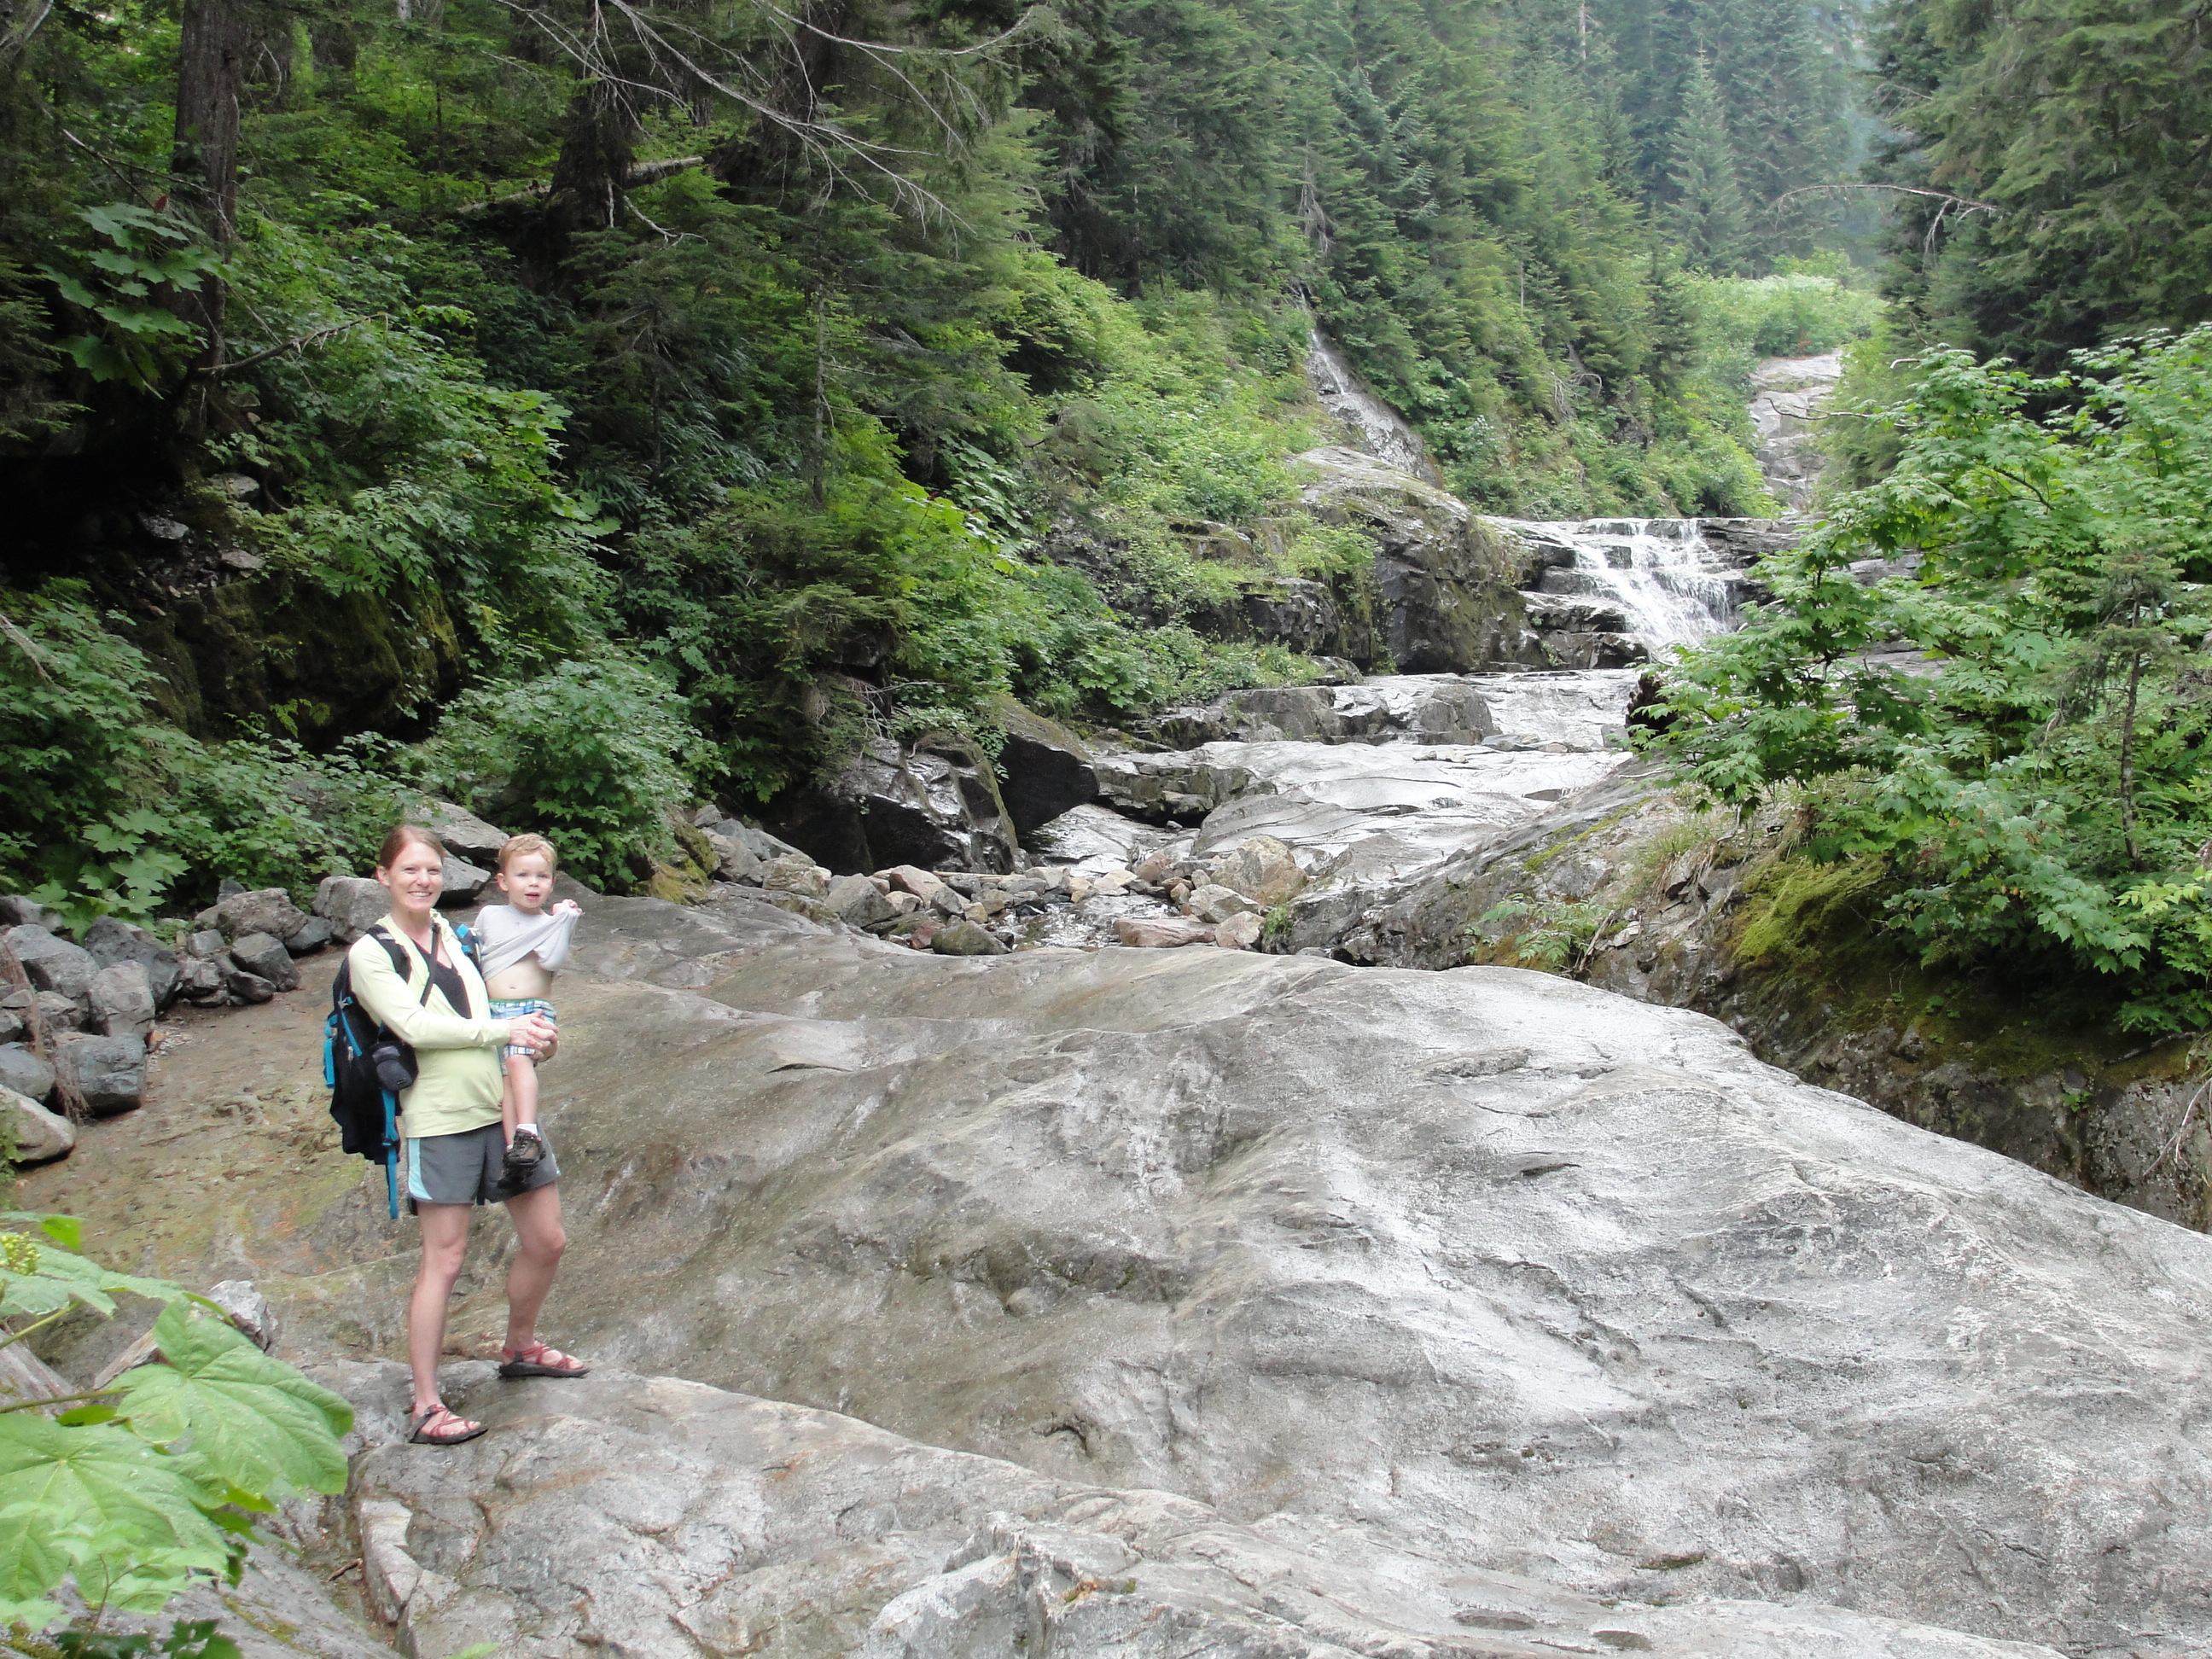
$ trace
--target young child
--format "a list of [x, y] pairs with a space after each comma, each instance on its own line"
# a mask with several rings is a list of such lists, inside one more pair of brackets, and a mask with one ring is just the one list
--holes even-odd
[[[580, 908], [566, 899], [547, 908], [558, 858], [550, 841], [533, 833], [511, 836], [500, 852], [497, 880], [509, 903], [483, 907], [477, 921], [481, 968], [493, 1019], [512, 1019], [534, 1013], [553, 1023], [556, 1012], [549, 997], [554, 973], [564, 963]], [[532, 1048], [512, 1043], [503, 1049], [505, 1079], [501, 1118], [507, 1141], [501, 1184], [520, 1187], [547, 1154], [538, 1121], [538, 1096]]]

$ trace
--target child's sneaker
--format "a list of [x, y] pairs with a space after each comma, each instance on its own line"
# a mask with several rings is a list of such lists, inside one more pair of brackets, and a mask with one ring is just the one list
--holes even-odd
[[547, 1154], [545, 1144], [536, 1126], [525, 1124], [518, 1127], [506, 1151], [499, 1184], [503, 1188], [517, 1191], [523, 1189]]

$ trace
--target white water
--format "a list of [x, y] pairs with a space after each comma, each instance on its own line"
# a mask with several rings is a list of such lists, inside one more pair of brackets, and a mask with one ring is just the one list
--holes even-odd
[[1318, 400], [1328, 413], [1360, 436], [1359, 449], [1432, 484], [1441, 481], [1421, 438], [1389, 404], [1379, 398], [1319, 330], [1310, 331], [1307, 373]]
[[1600, 599], [1619, 605], [1626, 617], [1626, 631], [1638, 636], [1655, 653], [1666, 646], [1691, 643], [1735, 629], [1739, 621], [1723, 555], [1707, 544], [1697, 519], [1662, 518], [1554, 521], [1491, 520], [1535, 545], [1571, 549], [1572, 564], [1546, 570], [1541, 586], [1544, 592]]

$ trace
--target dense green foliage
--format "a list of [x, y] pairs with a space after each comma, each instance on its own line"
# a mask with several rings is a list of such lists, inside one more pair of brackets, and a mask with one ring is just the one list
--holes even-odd
[[[2204, 763], [2212, 727], [2212, 328], [2088, 354], [2069, 375], [2044, 380], [1948, 352], [1917, 367], [1917, 393], [1884, 417], [1899, 453], [1886, 479], [1835, 501], [1829, 521], [1797, 550], [1762, 568], [1774, 596], [1738, 635], [1707, 644], [1669, 677], [1673, 726], [1656, 744], [1705, 793], [1740, 805], [1783, 788], [1802, 788], [1813, 857], [1878, 866], [1887, 925], [1923, 957], [2028, 991], [2112, 1007], [2126, 1026], [2198, 1030], [2212, 1020], [2212, 921], [2204, 861], [2212, 829]], [[1863, 586], [1849, 564], [1912, 553], [1914, 574]]]
[[1877, 15], [1875, 45], [1882, 112], [1899, 131], [1877, 179], [1942, 193], [1901, 200], [1892, 282], [1905, 307], [1905, 341], [1949, 343], [2049, 373], [2069, 352], [2154, 327], [2184, 328], [2212, 316], [2204, 264], [2212, 249], [2212, 156], [2203, 140], [2212, 118], [2212, 45], [2205, 9], [2195, 0], [2038, 0], [1998, 8], [1965, 0], [1891, 0]]
[[[93, 1610], [157, 1611], [191, 1582], [236, 1577], [254, 1515], [270, 1512], [283, 1496], [343, 1490], [348, 1467], [339, 1438], [352, 1427], [352, 1413], [343, 1401], [256, 1348], [218, 1313], [173, 1284], [109, 1271], [75, 1253], [76, 1224], [64, 1218], [8, 1214], [0, 1237], [0, 1346], [21, 1341], [43, 1325], [77, 1309], [112, 1316], [118, 1294], [166, 1303], [154, 1328], [161, 1356], [52, 1418], [27, 1401], [0, 1401], [0, 1626], [42, 1631], [68, 1616], [52, 1595], [68, 1583]], [[179, 1626], [184, 1635], [161, 1650], [213, 1655], [203, 1632]]]
[[[1079, 0], [1051, 15], [1011, 5], [690, 8], [214, 1], [182, 10], [129, 0], [118, 9], [32, 9], [0, 39], [0, 477], [21, 514], [0, 602], [0, 752], [22, 812], [0, 835], [0, 875], [83, 913], [199, 901], [221, 875], [301, 886], [362, 857], [375, 819], [431, 790], [556, 834], [589, 877], [635, 879], [665, 840], [665, 808], [696, 793], [757, 805], [838, 764], [864, 733], [951, 726], [986, 738], [994, 698], [1117, 721], [1176, 698], [1317, 672], [1277, 646], [1217, 637], [1243, 584], [1303, 574], [1361, 590], [1367, 550], [1301, 512], [1285, 459], [1320, 437], [1302, 363], [1316, 324], [1425, 430], [1453, 487], [1485, 508], [1536, 515], [1761, 508], [1739, 395], [1747, 342], [1727, 282], [1818, 244], [1820, 216], [1771, 202], [1841, 165], [1839, 37], [1808, 0], [1612, 0], [1601, 6], [1401, 0]], [[1738, 206], [1679, 246], [1691, 166]]]

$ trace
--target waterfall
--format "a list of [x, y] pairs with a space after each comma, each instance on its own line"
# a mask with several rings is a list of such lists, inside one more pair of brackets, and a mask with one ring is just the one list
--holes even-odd
[[1322, 407], [1358, 437], [1357, 448], [1433, 485], [1442, 480], [1420, 437], [1392, 407], [1376, 395], [1317, 327], [1310, 331], [1307, 375]]
[[1624, 632], [1634, 635], [1654, 653], [1667, 646], [1688, 643], [1735, 628], [1738, 617], [1731, 575], [1742, 563], [1741, 556], [1711, 544], [1696, 519], [1662, 518], [1546, 521], [1490, 520], [1536, 551], [1546, 562], [1539, 592], [1604, 601], [1621, 611]]

